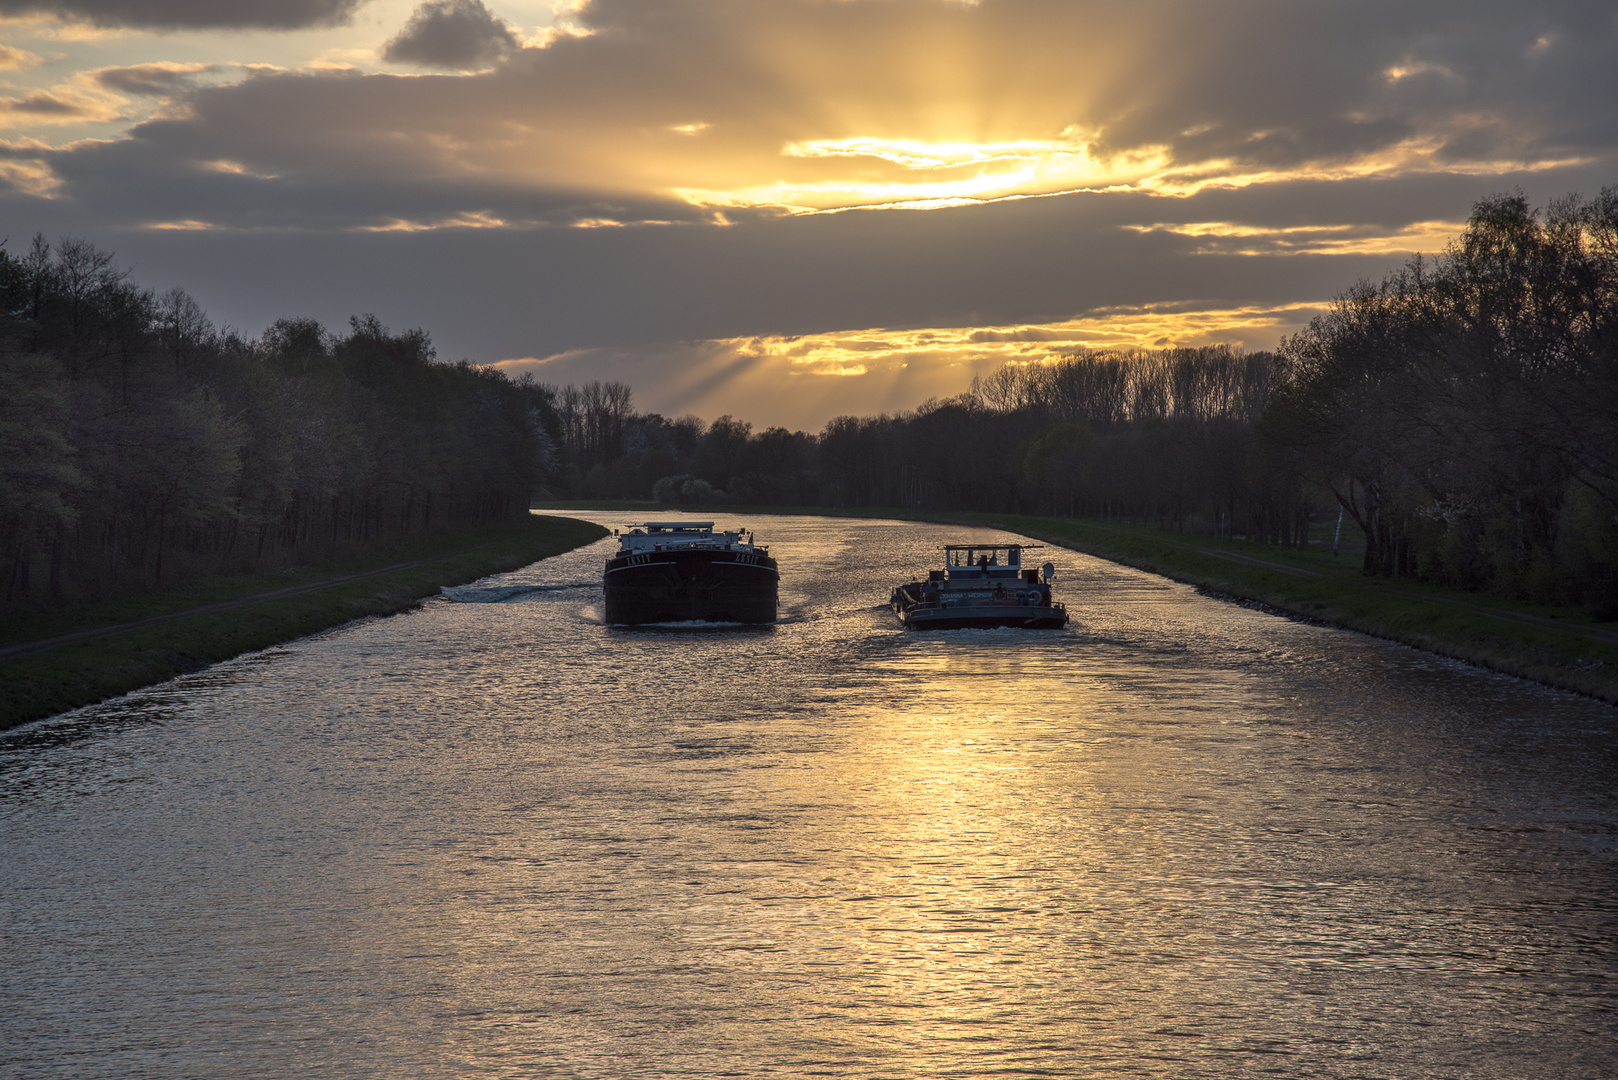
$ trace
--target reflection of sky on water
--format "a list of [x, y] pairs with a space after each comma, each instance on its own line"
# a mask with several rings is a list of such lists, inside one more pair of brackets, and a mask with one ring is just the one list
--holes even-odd
[[600, 545], [457, 591], [458, 599], [285, 646], [0, 740], [8, 969], [0, 988], [14, 1019], [0, 1067], [40, 1076], [282, 1076], [300, 1070], [363, 1076], [962, 1075], [974, 1072], [1149, 1075], [1596, 1075], [1612, 1069], [1613, 709], [1408, 650], [1211, 601], [1182, 586], [1057, 550], [1057, 591], [1075, 613], [1069, 630], [902, 633], [884, 603], [890, 586], [933, 563], [943, 542], [997, 535], [915, 524], [748, 516], [783, 567], [783, 623], [766, 632], [620, 631], [598, 625]]

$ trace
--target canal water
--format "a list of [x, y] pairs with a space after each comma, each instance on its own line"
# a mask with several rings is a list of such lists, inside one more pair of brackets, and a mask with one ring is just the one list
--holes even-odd
[[936, 563], [942, 543], [1008, 535], [906, 522], [747, 516], [783, 567], [782, 622], [768, 629], [615, 629], [601, 625], [600, 568], [610, 541], [465, 587], [405, 615], [353, 624], [0, 737], [0, 1077], [711, 1077], [715, 1076], [1596, 1077], [1618, 1075], [1617, 710], [1369, 638], [1274, 617], [1069, 551], [1046, 551], [1075, 620], [1066, 631], [901, 632], [884, 603], [891, 585]]

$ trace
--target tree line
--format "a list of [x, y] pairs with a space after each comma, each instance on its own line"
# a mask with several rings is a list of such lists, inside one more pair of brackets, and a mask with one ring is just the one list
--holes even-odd
[[252, 571], [320, 559], [448, 526], [477, 526], [525, 514], [533, 494], [553, 471], [556, 418], [549, 392], [473, 365], [438, 363], [431, 341], [423, 331], [391, 332], [370, 315], [352, 318], [348, 333], [338, 336], [311, 319], [279, 319], [255, 341], [215, 325], [192, 297], [177, 288], [159, 295], [134, 283], [109, 253], [81, 240], [38, 238], [22, 253], [0, 249], [0, 599], [8, 606], [163, 587], [207, 573]]
[[713, 422], [633, 412], [627, 386], [594, 383], [555, 392], [567, 434], [568, 493], [591, 498], [649, 498], [672, 502], [1019, 511], [1147, 522], [1185, 531], [1257, 536], [1277, 542], [1302, 542], [1309, 506], [1299, 477], [1251, 462], [1251, 447], [1275, 360], [1273, 354], [1213, 346], [1152, 351], [1082, 351], [1051, 364], [1007, 365], [953, 398], [928, 401], [909, 413], [835, 417], [817, 435], [774, 427], [755, 433], [747, 421], [726, 415]]
[[1571, 195], [1538, 212], [1519, 194], [1479, 201], [1462, 235], [1437, 258], [1417, 258], [1379, 282], [1359, 282], [1272, 354], [1226, 347], [1076, 352], [1052, 363], [1008, 364], [952, 396], [897, 414], [834, 417], [819, 433], [636, 412], [629, 386], [606, 381], [554, 388], [467, 364], [439, 364], [425, 332], [391, 332], [367, 315], [336, 336], [309, 319], [280, 319], [255, 341], [217, 327], [182, 290], [156, 295], [133, 284], [107, 253], [72, 239], [0, 257], [0, 559], [7, 602], [162, 580], [200, 570], [269, 566], [455, 523], [490, 522], [521, 513], [531, 498], [654, 499], [661, 503], [989, 510], [1098, 518], [1301, 546], [1346, 517], [1364, 534], [1364, 571], [1618, 613], [1618, 187], [1589, 200]]
[[628, 387], [601, 383], [557, 392], [567, 434], [563, 489], [576, 496], [684, 502], [1019, 511], [1150, 523], [1171, 529], [1301, 546], [1347, 519], [1364, 538], [1364, 571], [1372, 575], [1420, 577], [1467, 590], [1490, 590], [1532, 601], [1579, 605], [1604, 618], [1618, 613], [1618, 187], [1590, 199], [1568, 196], [1539, 212], [1517, 193], [1477, 202], [1462, 235], [1437, 257], [1418, 257], [1379, 282], [1358, 282], [1274, 353], [1212, 347], [1150, 351], [1080, 351], [1049, 364], [1007, 365], [957, 396], [894, 415], [836, 417], [815, 435], [773, 427], [760, 432], [730, 415], [713, 422], [634, 413]]
[[1364, 569], [1371, 574], [1422, 577], [1465, 589], [1487, 589], [1539, 602], [1579, 604], [1606, 618], [1618, 617], [1618, 187], [1606, 187], [1596, 199], [1568, 196], [1537, 212], [1521, 194], [1497, 195], [1477, 203], [1461, 237], [1436, 259], [1418, 258], [1378, 282], [1360, 282], [1337, 298], [1330, 311], [1282, 343], [1260, 433], [1265, 452], [1323, 489], [1366, 533]]

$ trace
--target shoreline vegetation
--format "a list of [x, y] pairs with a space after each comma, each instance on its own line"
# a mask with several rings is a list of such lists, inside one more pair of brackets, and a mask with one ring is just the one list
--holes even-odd
[[[445, 587], [518, 568], [596, 541], [607, 530], [582, 520], [545, 514], [486, 530], [448, 530], [381, 550], [278, 573], [221, 577], [180, 590], [46, 612], [13, 621], [0, 634], [0, 731], [158, 683], [236, 656], [339, 627], [355, 620], [409, 611]], [[1192, 585], [1209, 596], [1320, 624], [1357, 631], [1492, 670], [1618, 705], [1618, 627], [1598, 623], [1577, 609], [1524, 604], [1417, 582], [1374, 579], [1363, 574], [1356, 544], [1345, 545], [1335, 557], [1326, 546], [1284, 548], [1252, 541], [1180, 534], [1146, 526], [1016, 514], [921, 511], [903, 508], [782, 507], [766, 505], [670, 506], [647, 502], [591, 500], [536, 503], [544, 511], [596, 510], [732, 516], [751, 513], [892, 519], [1001, 529]]]
[[1618, 624], [1597, 622], [1581, 609], [1514, 602], [1497, 595], [1456, 590], [1416, 580], [1376, 578], [1362, 572], [1362, 537], [1345, 533], [1339, 555], [1331, 555], [1330, 541], [1306, 547], [1285, 547], [1251, 541], [1172, 532], [1146, 526], [1016, 514], [930, 511], [899, 508], [832, 508], [722, 505], [669, 507], [647, 502], [570, 501], [536, 504], [545, 510], [613, 510], [701, 515], [773, 514], [894, 519], [1001, 529], [1189, 584], [1210, 596], [1267, 610], [1278, 615], [1360, 632], [1481, 667], [1618, 705]]
[[[636, 412], [630, 387], [613, 381], [554, 387], [466, 361], [443, 363], [425, 330], [392, 331], [367, 314], [336, 334], [311, 318], [279, 318], [255, 340], [216, 325], [185, 291], [144, 289], [106, 251], [72, 238], [0, 254], [0, 727], [101, 698], [224, 657], [410, 602], [423, 551], [474, 558], [472, 541], [527, 517], [533, 500], [882, 516], [1000, 526], [1301, 617], [1350, 628], [1618, 703], [1618, 619], [1618, 185], [1534, 209], [1520, 193], [1480, 199], [1460, 236], [1440, 254], [1352, 287], [1271, 353], [1223, 345], [1075, 352], [1047, 363], [1007, 363], [954, 397], [893, 414], [833, 417], [820, 433]], [[26, 656], [5, 649], [111, 623], [142, 623]], [[1345, 527], [1357, 556], [1326, 558], [1320, 543]], [[191, 611], [254, 596], [251, 606]]]
[[441, 587], [522, 565], [602, 535], [589, 524], [534, 523], [528, 504], [560, 468], [552, 434], [559, 428], [550, 390], [465, 361], [445, 364], [422, 329], [391, 331], [370, 314], [352, 317], [346, 334], [307, 318], [279, 318], [254, 340], [216, 325], [183, 289], [159, 294], [135, 282], [110, 253], [81, 240], [36, 237], [21, 254], [0, 245], [0, 727], [11, 727], [365, 616], [400, 611]]
[[13, 615], [0, 633], [0, 731], [165, 681], [227, 659], [341, 626], [354, 620], [408, 611], [446, 587], [515, 569], [593, 542], [607, 533], [600, 526], [566, 517], [532, 515], [492, 527], [447, 529], [313, 565], [260, 574], [220, 576], [174, 590]]

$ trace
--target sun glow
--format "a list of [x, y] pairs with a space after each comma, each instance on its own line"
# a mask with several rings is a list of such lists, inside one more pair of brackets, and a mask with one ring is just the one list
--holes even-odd
[[1154, 146], [1105, 158], [1092, 155], [1088, 142], [1065, 134], [1062, 139], [973, 142], [860, 137], [794, 142], [783, 148], [781, 157], [812, 167], [812, 175], [731, 189], [676, 188], [673, 194], [695, 205], [709, 207], [774, 207], [796, 214], [863, 208], [930, 209], [1087, 190], [1106, 190], [1138, 184], [1170, 166], [1167, 149]]
[[[768, 209], [795, 215], [874, 208], [923, 210], [1081, 192], [1137, 192], [1183, 199], [1211, 189], [1233, 189], [1298, 182], [1320, 183], [1426, 173], [1495, 174], [1516, 171], [1539, 171], [1588, 163], [1582, 158], [1537, 159], [1532, 147], [1465, 164], [1448, 157], [1449, 137], [1415, 137], [1375, 152], [1304, 162], [1289, 168], [1255, 168], [1252, 162], [1231, 158], [1186, 159], [1164, 145], [1144, 145], [1108, 155], [1094, 153], [1094, 139], [1069, 130], [1056, 139], [971, 142], [868, 137], [808, 140], [785, 144], [769, 181], [751, 184], [743, 177], [760, 175], [768, 167], [757, 162], [736, 161], [734, 186], [676, 184], [667, 189], [674, 197], [703, 208]], [[1491, 117], [1479, 115], [1447, 134], [1490, 127]], [[1340, 247], [1343, 253], [1406, 249], [1350, 246]], [[1322, 242], [1312, 250], [1332, 250]]]
[[638, 406], [671, 415], [693, 413], [710, 419], [727, 413], [748, 418], [759, 426], [778, 425], [816, 431], [835, 415], [910, 411], [931, 398], [946, 399], [966, 392], [974, 375], [985, 375], [1006, 364], [1051, 364], [1082, 350], [1134, 350], [1227, 343], [1253, 349], [1273, 348], [1281, 336], [1298, 330], [1325, 307], [1315, 303], [1211, 307], [1188, 302], [1102, 308], [1055, 323], [908, 329], [866, 329], [791, 336], [747, 336], [632, 349], [581, 349], [546, 357], [513, 358], [491, 365], [516, 378], [528, 372], [545, 383], [562, 384], [602, 378], [618, 379], [634, 386]]
[[1084, 143], [1075, 143], [1025, 140], [999, 143], [927, 143], [918, 140], [859, 138], [832, 140], [816, 140], [788, 145], [783, 152], [786, 156], [805, 158], [874, 158], [908, 169], [939, 169], [1012, 163], [1018, 167], [1054, 158], [1078, 159], [1088, 165], [1092, 163]]
[[1052, 363], [1080, 349], [1127, 350], [1224, 343], [1270, 348], [1281, 332], [1308, 320], [1322, 305], [1305, 304], [1208, 309], [1182, 303], [1106, 308], [1058, 323], [900, 330], [874, 329], [788, 337], [766, 336], [726, 339], [719, 343], [740, 354], [777, 360], [789, 375], [834, 376], [899, 371], [910, 367], [980, 369], [1011, 363]]

